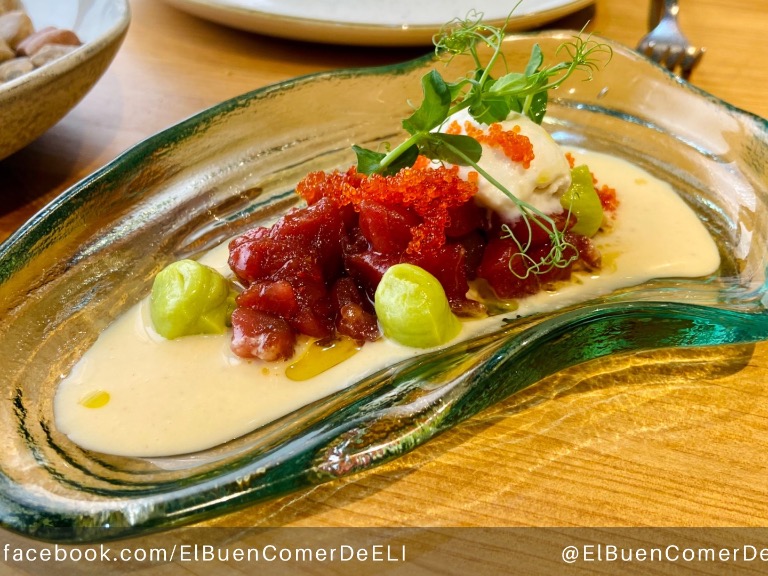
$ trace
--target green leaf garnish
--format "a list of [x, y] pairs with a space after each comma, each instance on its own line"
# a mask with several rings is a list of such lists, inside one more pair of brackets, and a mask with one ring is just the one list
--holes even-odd
[[543, 64], [544, 60], [543, 54], [539, 45], [535, 44], [532, 49], [528, 64], [527, 65], [525, 71], [525, 76], [531, 76], [538, 72]]
[[352, 147], [357, 159], [357, 168], [359, 172], [367, 174], [375, 173], [379, 170], [381, 162], [387, 154], [352, 145]]
[[[466, 76], [449, 83], [435, 69], [422, 76], [423, 101], [402, 124], [410, 137], [388, 152], [377, 152], [354, 146], [358, 161], [358, 171], [365, 174], [394, 174], [402, 168], [412, 166], [419, 154], [432, 160], [471, 167], [513, 201], [520, 210], [527, 227], [537, 226], [548, 232], [553, 248], [541, 263], [531, 260], [527, 273], [539, 273], [552, 268], [567, 266], [572, 260], [572, 247], [552, 219], [531, 205], [519, 199], [477, 164], [483, 152], [480, 144], [469, 136], [444, 134], [436, 131], [449, 117], [464, 109], [478, 122], [488, 124], [505, 120], [511, 112], [519, 112], [540, 125], [546, 113], [550, 91], [556, 88], [577, 71], [585, 73], [588, 81], [599, 65], [601, 57], [610, 58], [612, 53], [609, 46], [582, 37], [583, 31], [558, 47], [554, 55], [567, 57], [554, 65], [546, 66], [541, 48], [534, 44], [524, 72], [508, 71], [496, 79], [490, 72], [503, 57], [501, 49], [506, 30], [483, 23], [481, 14], [472, 10], [465, 18], [449, 22], [433, 40], [438, 58], [449, 61], [458, 56], [469, 56], [474, 64], [474, 70]], [[482, 45], [491, 49], [491, 55], [484, 64], [479, 52]], [[519, 245], [520, 252], [525, 258], [529, 246]]]
[[407, 132], [413, 135], [423, 132], [427, 132], [437, 127], [444, 121], [448, 114], [451, 102], [451, 93], [442, 76], [437, 71], [433, 70], [422, 77], [422, 85], [424, 96], [421, 106], [408, 118], [403, 120], [402, 125]]
[[482, 152], [482, 148], [479, 142], [470, 136], [453, 134], [437, 133], [433, 133], [428, 137], [423, 139], [419, 145], [419, 150], [421, 154], [429, 158], [452, 164], [474, 166], [481, 156]]

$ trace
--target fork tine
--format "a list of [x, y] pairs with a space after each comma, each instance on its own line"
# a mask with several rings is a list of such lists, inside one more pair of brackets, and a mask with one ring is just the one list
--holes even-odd
[[688, 47], [684, 54], [680, 65], [682, 77], [687, 80], [693, 71], [698, 65], [704, 55], [705, 49], [703, 48], [698, 49], [694, 47]]
[[674, 72], [679, 65], [681, 64], [686, 53], [682, 46], [668, 45], [666, 48], [664, 57], [661, 63], [670, 71]]
[[653, 41], [649, 41], [645, 51], [645, 55], [658, 64], [670, 70], [672, 70], [676, 61], [676, 55], [673, 47], [666, 43]]
[[654, 61], [658, 61], [659, 57], [655, 54], [657, 51], [657, 42], [650, 40], [644, 40], [638, 47], [638, 51], [642, 53], [645, 56], [654, 60]]

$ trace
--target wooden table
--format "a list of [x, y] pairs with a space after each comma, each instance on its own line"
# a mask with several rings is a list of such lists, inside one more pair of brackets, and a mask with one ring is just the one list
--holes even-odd
[[[768, 345], [747, 346], [659, 355], [639, 369], [635, 357], [602, 361], [549, 378], [534, 390], [502, 404], [385, 467], [221, 517], [209, 523], [220, 526], [473, 526], [765, 525], [768, 520], [768, 456], [764, 447], [768, 439]], [[425, 49], [354, 49], [284, 41], [233, 30], [184, 14], [157, 0], [132, 0], [133, 19], [128, 37], [110, 69], [91, 92], [68, 116], [31, 146], [0, 162], [0, 239], [4, 238], [51, 199], [137, 142], [212, 104], [258, 87], [309, 72], [400, 61], [424, 53]], [[766, 0], [682, 0], [681, 24], [691, 40], [709, 49], [692, 83], [741, 108], [768, 118], [768, 59], [765, 55]], [[590, 31], [633, 46], [646, 30], [647, 3], [628, 0], [597, 0], [596, 5], [552, 25], [579, 29], [588, 19]], [[537, 403], [544, 394], [552, 399]]]

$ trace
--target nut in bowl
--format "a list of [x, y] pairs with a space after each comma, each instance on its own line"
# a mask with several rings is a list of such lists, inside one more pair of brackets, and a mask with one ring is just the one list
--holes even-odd
[[107, 69], [124, 39], [130, 20], [130, 12], [127, 0], [63, 0], [53, 3], [42, 0], [0, 0], [0, 159], [5, 158], [30, 143], [55, 124], [80, 101]]

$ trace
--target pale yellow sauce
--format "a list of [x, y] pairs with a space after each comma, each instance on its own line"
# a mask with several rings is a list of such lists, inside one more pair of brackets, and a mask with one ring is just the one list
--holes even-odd
[[[290, 380], [285, 373], [288, 363], [269, 363], [239, 359], [229, 350], [229, 336], [191, 336], [168, 342], [155, 334], [148, 319], [146, 302], [139, 303], [110, 326], [58, 387], [54, 408], [57, 427], [81, 447], [107, 453], [132, 456], [163, 456], [203, 450], [235, 438], [307, 404], [346, 387], [367, 374], [405, 358], [424, 353], [384, 339], [363, 345], [361, 351], [317, 376], [301, 381]], [[550, 310], [582, 301], [655, 278], [708, 276], [719, 268], [719, 255], [713, 240], [700, 221], [668, 185], [631, 164], [605, 155], [571, 150], [578, 163], [587, 163], [600, 182], [616, 188], [620, 203], [612, 229], [593, 238], [607, 263], [597, 274], [580, 273], [575, 281], [554, 292], [543, 292], [520, 301], [514, 315]], [[457, 339], [464, 339], [501, 323], [499, 316], [467, 322]], [[203, 261], [228, 274], [225, 246], [206, 255]]]

